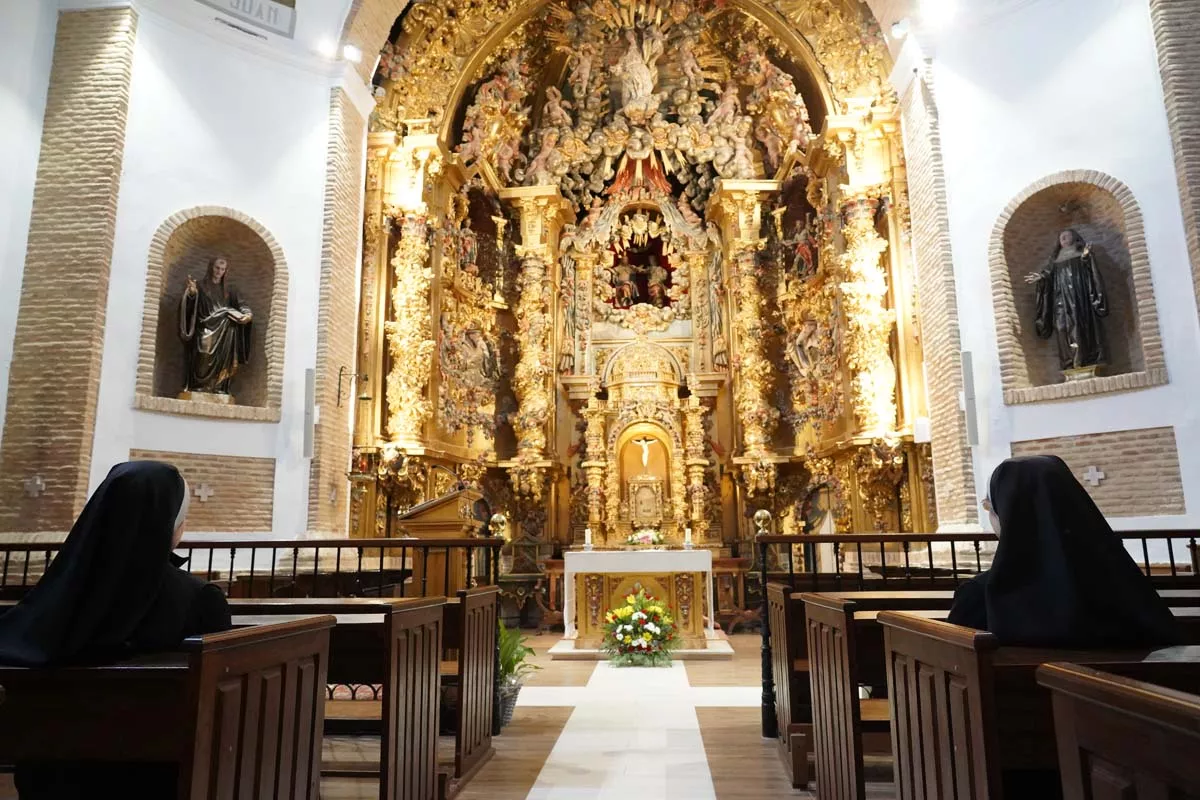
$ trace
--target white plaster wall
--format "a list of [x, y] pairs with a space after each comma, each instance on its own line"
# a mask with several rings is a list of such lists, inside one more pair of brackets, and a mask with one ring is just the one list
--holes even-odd
[[[1003, 3], [964, 4], [961, 18], [935, 43], [934, 80], [941, 120], [963, 347], [974, 353], [981, 443], [975, 450], [976, 480], [983, 497], [992, 468], [1009, 455], [1011, 441], [1173, 425], [1176, 431], [1188, 511], [1185, 516], [1115, 519], [1120, 528], [1200, 526], [1200, 334], [1147, 0], [1035, 0], [1003, 7]], [[1160, 388], [1075, 401], [1009, 406], [1003, 403], [989, 281], [988, 248], [995, 221], [1013, 196], [1042, 176], [1069, 169], [1097, 169], [1129, 185], [1143, 212], [1170, 383]], [[985, 21], [972, 8], [992, 11]]]
[[[19, 287], [22, 280], [36, 172], [57, 20], [57, 9], [54, 3], [25, 0], [0, 0], [0, 286]], [[7, 388], [20, 294], [11, 290], [0, 293], [0, 437], [7, 403]]]
[[[112, 464], [126, 459], [131, 448], [276, 459], [274, 534], [283, 537], [301, 536], [306, 528], [309, 460], [303, 457], [304, 372], [315, 365], [316, 335], [330, 79], [325, 68], [308, 68], [251, 52], [142, 5], [137, 38], [120, 197], [91, 480], [94, 488]], [[236, 422], [149, 413], [132, 409], [150, 238], [167, 216], [179, 210], [202, 205], [219, 205], [237, 209], [259, 221], [280, 243], [290, 272], [282, 415], [279, 424]], [[213, 497], [209, 502], [236, 503], [238, 498]]]

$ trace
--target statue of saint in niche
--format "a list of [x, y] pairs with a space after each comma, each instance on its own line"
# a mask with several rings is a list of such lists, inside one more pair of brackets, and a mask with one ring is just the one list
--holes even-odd
[[252, 314], [249, 307], [242, 303], [234, 286], [227, 279], [228, 259], [219, 255], [210, 261], [204, 278], [199, 283], [189, 275], [181, 303], [180, 316], [180, 334], [185, 344], [186, 360], [185, 394], [199, 393], [229, 396], [230, 384], [240, 367], [249, 361], [251, 346]]
[[1093, 371], [1097, 365], [1104, 363], [1106, 357], [1101, 319], [1108, 314], [1107, 294], [1090, 247], [1075, 229], [1066, 229], [1060, 234], [1053, 254], [1043, 270], [1028, 275], [1024, 281], [1035, 286], [1036, 294], [1035, 330], [1041, 338], [1056, 337], [1061, 368], [1069, 374], [1077, 370]]

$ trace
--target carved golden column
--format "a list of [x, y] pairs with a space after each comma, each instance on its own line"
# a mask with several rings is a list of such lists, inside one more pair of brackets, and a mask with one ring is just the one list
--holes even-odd
[[391, 442], [403, 449], [423, 446], [426, 424], [431, 417], [432, 408], [428, 393], [434, 347], [432, 316], [429, 220], [426, 200], [433, 181], [441, 172], [443, 157], [435, 136], [421, 131], [421, 125], [413, 123], [414, 132], [403, 138], [387, 163], [384, 173], [386, 209], [400, 235], [392, 264], [395, 280], [392, 290], [393, 319], [385, 327], [393, 365], [387, 379], [387, 396], [390, 413], [387, 428]]
[[602, 527], [604, 507], [604, 476], [607, 465], [605, 443], [605, 411], [603, 402], [591, 396], [583, 413], [587, 424], [585, 439], [586, 445], [585, 458], [582, 464], [588, 485], [588, 526], [592, 529], [593, 534], [602, 533]]
[[773, 369], [766, 353], [767, 322], [764, 312], [765, 299], [759, 280], [758, 254], [766, 243], [761, 235], [763, 202], [780, 187], [776, 181], [726, 181], [722, 180], [710, 201], [708, 218], [719, 223], [724, 241], [726, 270], [733, 309], [732, 343], [735, 360], [733, 380], [734, 404], [742, 431], [742, 457], [734, 460], [741, 463], [749, 494], [768, 493], [774, 489], [776, 469], [771, 452], [772, 437], [780, 415], [770, 399]]
[[861, 435], [880, 436], [894, 431], [896, 424], [896, 370], [890, 352], [891, 335], [895, 321], [895, 312], [886, 306], [888, 287], [882, 256], [888, 243], [879, 236], [875, 222], [880, 198], [868, 190], [844, 197], [841, 208], [844, 219], [845, 251], [840, 255], [838, 267], [846, 326], [846, 362], [851, 372], [851, 399], [857, 430]]
[[575, 279], [576, 295], [575, 300], [577, 336], [580, 346], [580, 351], [576, 358], [574, 371], [578, 375], [590, 375], [592, 367], [592, 306], [594, 294], [593, 282], [596, 268], [600, 259], [600, 253], [593, 251], [585, 251], [573, 250], [571, 256], [575, 266]]
[[688, 398], [684, 412], [685, 422], [686, 462], [688, 481], [688, 494], [690, 502], [689, 517], [695, 541], [700, 544], [705, 543], [708, 527], [708, 521], [706, 511], [708, 490], [704, 480], [710, 463], [706, 455], [706, 442], [705, 409], [697, 396], [692, 396]]
[[551, 464], [547, 448], [552, 433], [555, 405], [553, 379], [555, 374], [553, 333], [554, 285], [552, 270], [556, 255], [558, 237], [569, 206], [554, 186], [509, 188], [501, 192], [502, 198], [516, 205], [520, 216], [521, 242], [515, 250], [522, 263], [518, 279], [519, 297], [514, 311], [518, 326], [519, 357], [514, 372], [514, 390], [518, 404], [518, 411], [513, 423], [518, 442], [517, 463], [509, 469], [515, 493], [537, 501], [542, 497]]
[[683, 256], [688, 268], [689, 282], [692, 288], [692, 322], [695, 332], [694, 341], [693, 364], [698, 364], [700, 373], [713, 371], [711, 342], [717, 333], [711, 330], [710, 288], [709, 281], [717, 278], [708, 274], [710, 255], [707, 251], [687, 251]]
[[825, 148], [844, 166], [846, 181], [841, 187], [839, 209], [844, 219], [843, 234], [846, 246], [834, 265], [841, 290], [846, 327], [846, 363], [851, 372], [851, 402], [857, 435], [871, 437], [893, 434], [897, 427], [896, 398], [897, 371], [891, 355], [891, 335], [897, 320], [894, 308], [888, 308], [889, 291], [886, 267], [882, 257], [889, 244], [879, 234], [876, 224], [881, 199], [891, 195], [893, 162], [892, 149], [896, 120], [894, 111], [880, 111], [872, 98], [849, 99], [846, 113], [828, 117]]

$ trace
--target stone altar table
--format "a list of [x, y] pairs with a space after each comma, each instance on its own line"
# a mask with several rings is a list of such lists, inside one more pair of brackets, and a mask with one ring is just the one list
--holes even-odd
[[703, 650], [716, 635], [713, 622], [712, 553], [708, 550], [639, 549], [607, 551], [569, 551], [564, 553], [565, 593], [564, 624], [566, 640], [575, 640], [575, 649], [600, 647], [605, 612], [624, 603], [624, 598], [640, 585], [650, 594], [663, 600], [675, 615], [682, 648]]

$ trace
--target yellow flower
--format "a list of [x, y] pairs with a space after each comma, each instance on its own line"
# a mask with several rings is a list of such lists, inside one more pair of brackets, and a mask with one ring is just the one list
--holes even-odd
[[652, 639], [652, 635], [648, 632], [644, 633], [643, 632], [642, 638], [646, 641], [651, 641]]
[[636, 598], [635, 596], [631, 594], [626, 597], [626, 602], [631, 605], [635, 603], [636, 602]]
[[627, 643], [629, 643], [632, 641], [631, 637], [627, 635], [627, 636], [624, 637], [624, 641]]
[[665, 615], [663, 618], [664, 623], [667, 624], [673, 624], [673, 618], [669, 615]]

